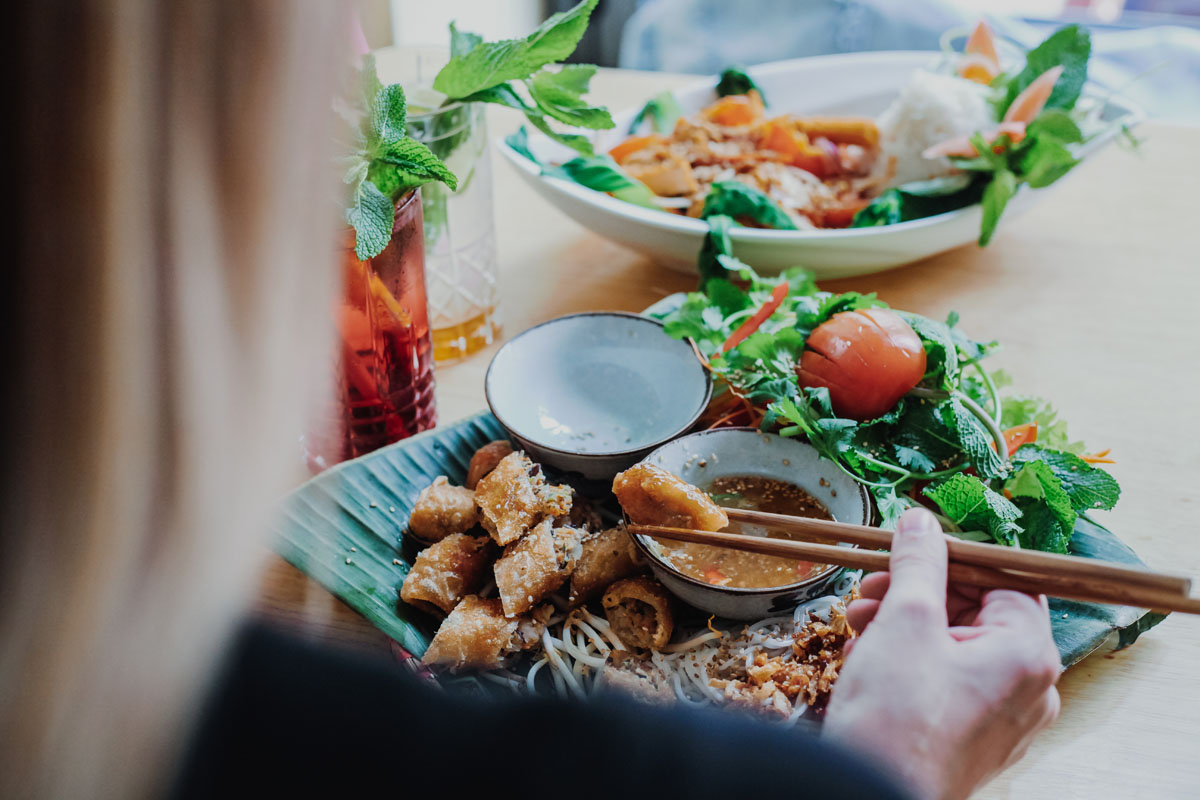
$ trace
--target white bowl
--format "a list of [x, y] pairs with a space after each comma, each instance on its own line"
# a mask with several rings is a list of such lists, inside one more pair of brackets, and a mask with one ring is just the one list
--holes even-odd
[[[837, 521], [866, 525], [871, 523], [873, 511], [868, 491], [806, 443], [748, 428], [728, 428], [700, 432], [671, 441], [649, 454], [645, 461], [659, 466], [701, 488], [722, 477], [754, 475], [789, 482], [801, 488], [820, 501]], [[679, 572], [659, 556], [655, 543], [642, 535], [632, 537], [646, 557], [657, 579], [671, 592], [690, 605], [728, 619], [755, 620], [779, 614], [789, 614], [802, 602], [828, 594], [828, 587], [842, 570], [830, 566], [816, 575], [788, 586], [752, 589], [708, 584]]]
[[611, 481], [614, 474], [638, 461], [653, 448], [687, 431], [704, 411], [712, 392], [711, 380], [688, 343], [668, 337], [659, 322], [634, 314], [619, 312], [589, 312], [560, 317], [524, 331], [505, 344], [492, 359], [485, 380], [485, 393], [490, 409], [515, 442], [536, 461], [593, 480]]
[[[978, 240], [982, 211], [978, 204], [937, 216], [876, 228], [788, 231], [737, 227], [731, 234], [735, 255], [766, 276], [793, 266], [805, 266], [823, 280], [873, 273], [905, 264]], [[760, 84], [770, 104], [769, 113], [825, 113], [876, 116], [888, 106], [916, 69], [930, 66], [939, 55], [932, 52], [901, 51], [828, 55], [777, 62], [750, 68], [747, 72]], [[675, 270], [695, 274], [697, 256], [708, 225], [700, 220], [630, 204], [560, 178], [543, 176], [539, 168], [498, 138], [497, 147], [516, 168], [519, 175], [543, 197], [586, 228], [640, 252]], [[705, 78], [673, 93], [686, 115], [692, 115], [714, 100], [715, 78]], [[576, 154], [541, 134], [530, 134], [529, 148], [543, 162], [563, 162]], [[596, 137], [596, 151], [606, 151], [624, 138], [637, 108], [614, 115], [615, 128]], [[1141, 111], [1114, 98], [1104, 99], [1103, 120], [1126, 119], [1131, 125], [1142, 119]], [[1031, 207], [1042, 191], [1025, 188], [1009, 203], [1002, 225]], [[1115, 125], [1080, 148], [1086, 157], [1116, 136]]]

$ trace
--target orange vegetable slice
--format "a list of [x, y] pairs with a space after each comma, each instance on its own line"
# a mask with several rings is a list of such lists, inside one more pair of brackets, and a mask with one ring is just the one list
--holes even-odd
[[1020, 122], [1029, 123], [1042, 111], [1051, 94], [1056, 83], [1064, 71], [1064, 67], [1059, 65], [1044, 72], [1024, 89], [1011, 103], [1003, 118], [1003, 123]]
[[762, 119], [764, 111], [763, 103], [757, 91], [751, 90], [743, 95], [730, 95], [722, 98], [703, 111], [706, 119], [719, 125], [733, 127], [751, 125]]
[[632, 154], [657, 144], [663, 144], [667, 138], [658, 134], [648, 134], [650, 135], [637, 136], [629, 138], [614, 147], [609, 151], [609, 155], [620, 165]]

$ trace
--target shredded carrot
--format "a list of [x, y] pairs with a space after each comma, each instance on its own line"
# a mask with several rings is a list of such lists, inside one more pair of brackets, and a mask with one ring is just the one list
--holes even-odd
[[713, 625], [713, 620], [715, 619], [715, 615], [709, 617], [707, 621], [707, 626], [710, 631], [714, 633], [719, 637], [722, 637], [726, 635], [725, 633], [716, 629]]
[[784, 282], [775, 287], [767, 301], [760, 307], [758, 311], [738, 328], [726, 341], [722, 347], [722, 353], [727, 352], [737, 346], [757, 330], [779, 307], [786, 298], [789, 288], [788, 283]]
[[1109, 448], [1093, 454], [1087, 454], [1080, 457], [1087, 463], [1096, 464], [1116, 464], [1115, 460], [1109, 457], [1112, 448]]

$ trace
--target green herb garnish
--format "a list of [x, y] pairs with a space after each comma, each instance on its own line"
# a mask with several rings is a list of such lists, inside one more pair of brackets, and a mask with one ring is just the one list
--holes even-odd
[[527, 37], [486, 43], [479, 35], [462, 31], [451, 24], [451, 59], [435, 78], [433, 88], [442, 93], [451, 101], [495, 103], [522, 111], [531, 124], [553, 139], [588, 157], [594, 153], [591, 143], [586, 136], [558, 131], [550, 124], [550, 120], [576, 127], [596, 130], [613, 128], [615, 124], [606, 108], [590, 105], [583, 99], [597, 67], [590, 65], [565, 65], [556, 70], [548, 69], [573, 53], [586, 30], [590, 16], [599, 0], [584, 0], [569, 10], [551, 16]]
[[729, 66], [721, 72], [716, 88], [718, 96], [745, 94], [752, 90], [757, 92], [764, 105], [767, 105], [767, 99], [760, 86], [748, 75], [742, 66]]
[[[1000, 391], [1009, 381], [1002, 372], [990, 373], [982, 364], [996, 344], [972, 340], [961, 331], [955, 314], [943, 322], [908, 312], [898, 312], [925, 345], [927, 370], [917, 386], [880, 417], [866, 421], [838, 417], [826, 388], [801, 387], [795, 369], [812, 331], [836, 314], [885, 305], [871, 294], [821, 292], [808, 272], [797, 267], [774, 278], [763, 278], [731, 254], [731, 217], [714, 214], [699, 257], [700, 289], [658, 315], [671, 337], [692, 339], [717, 381], [717, 402], [746, 411], [737, 424], [753, 423], [786, 436], [801, 436], [874, 495], [883, 527], [893, 526], [900, 514], [921, 499], [936, 504], [947, 530], [963, 538], [1065, 553], [1078, 517], [1087, 510], [1112, 508], [1120, 491], [1112, 476], [1070, 451], [1083, 447], [1067, 440], [1065, 426], [1048, 405], [1030, 397], [1001, 398]], [[1036, 444], [1025, 444], [1011, 454], [1003, 429], [1031, 422], [1041, 424]], [[776, 309], [751, 333], [728, 348], [732, 335], [763, 307]], [[768, 304], [785, 291], [782, 304]]]
[[391, 239], [396, 201], [408, 191], [434, 181], [445, 183], [452, 191], [457, 185], [457, 178], [427, 147], [408, 136], [406, 98], [401, 85], [382, 85], [376, 73], [374, 58], [366, 56], [358, 80], [358, 97], [343, 108], [343, 117], [352, 125], [353, 155], [349, 156], [344, 181], [351, 189], [345, 219], [356, 231], [355, 252], [359, 259], [365, 260], [380, 254]]
[[717, 215], [726, 216], [738, 221], [748, 220], [763, 227], [787, 230], [796, 230], [797, 226], [778, 203], [761, 191], [747, 184], [735, 180], [715, 181], [706, 196], [700, 216], [705, 219]]

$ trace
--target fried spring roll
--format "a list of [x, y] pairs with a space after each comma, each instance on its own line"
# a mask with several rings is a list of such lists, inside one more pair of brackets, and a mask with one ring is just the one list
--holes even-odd
[[493, 669], [504, 665], [508, 656], [516, 652], [530, 648], [540, 639], [553, 609], [550, 605], [539, 608], [532, 614], [519, 617], [505, 617], [499, 599], [482, 599], [475, 595], [468, 595], [453, 610], [441, 624], [421, 661], [426, 664], [448, 666], [455, 671], [466, 668]]
[[507, 548], [494, 567], [495, 578], [505, 615], [515, 616], [530, 609], [563, 584], [574, 569], [582, 551], [583, 531], [568, 527], [554, 527], [553, 520], [547, 518], [532, 531]]
[[405, 579], [401, 589], [401, 598], [404, 602], [432, 611], [439, 608], [442, 613], [449, 614], [464, 597], [477, 591], [485, 581], [495, 557], [495, 547], [489, 537], [456, 533], [443, 538], [420, 553]]
[[476, 506], [474, 493], [469, 489], [450, 485], [446, 476], [438, 476], [431, 485], [420, 493], [409, 518], [409, 530], [417, 538], [426, 542], [436, 542], [452, 534], [466, 532], [479, 523], [479, 512]]
[[852, 144], [872, 149], [878, 145], [880, 134], [875, 121], [869, 118], [845, 117], [830, 117], [812, 116], [812, 117], [795, 117], [797, 128], [811, 139], [823, 137], [837, 144]]
[[496, 440], [484, 445], [474, 453], [469, 463], [466, 480], [464, 484], [467, 489], [475, 490], [480, 480], [492, 471], [506, 457], [514, 451], [508, 440]]
[[609, 587], [601, 600], [613, 632], [625, 645], [636, 648], [658, 650], [667, 645], [673, 632], [674, 620], [670, 596], [663, 586], [650, 577], [641, 576], [618, 581]]
[[728, 525], [727, 515], [706, 493], [657, 465], [640, 462], [614, 478], [613, 489], [618, 501], [629, 517], [635, 523], [699, 529], [709, 531], [719, 531]]
[[627, 532], [620, 528], [609, 528], [583, 540], [581, 556], [571, 578], [569, 600], [570, 606], [577, 606], [593, 598], [614, 582], [641, 572], [645, 569], [640, 552]]
[[475, 501], [481, 511], [481, 523], [499, 545], [507, 545], [523, 536], [544, 518], [565, 515], [571, 511], [572, 490], [568, 487], [547, 484], [539, 466], [535, 464], [521, 452], [514, 452], [502, 459], [492, 471], [479, 481], [475, 493]]

